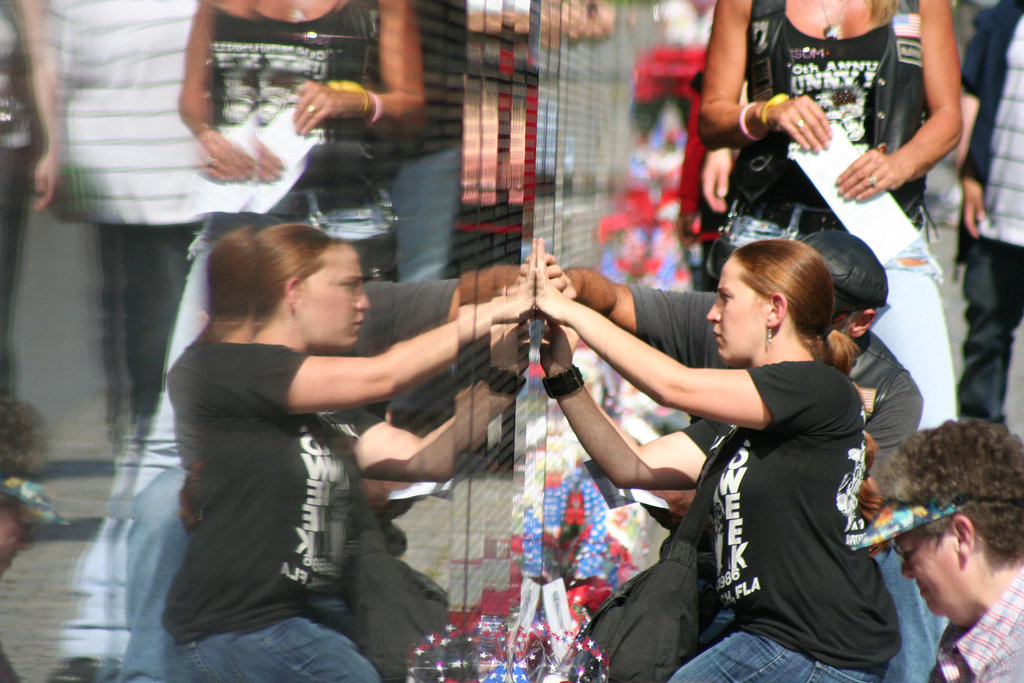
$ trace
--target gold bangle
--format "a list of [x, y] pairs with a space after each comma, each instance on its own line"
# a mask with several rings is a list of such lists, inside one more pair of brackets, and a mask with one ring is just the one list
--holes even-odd
[[327, 82], [328, 87], [338, 92], [360, 94], [363, 98], [363, 106], [360, 115], [364, 115], [370, 110], [371, 104], [370, 97], [365, 88], [361, 85], [352, 81], [342, 81], [336, 80]]
[[768, 109], [789, 100], [790, 98], [788, 94], [784, 93], [779, 93], [770, 98], [763, 106], [760, 112], [759, 117], [762, 124], [768, 129], [767, 113]]

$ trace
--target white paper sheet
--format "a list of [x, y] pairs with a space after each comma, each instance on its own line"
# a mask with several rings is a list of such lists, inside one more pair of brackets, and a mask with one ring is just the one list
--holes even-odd
[[261, 129], [254, 114], [241, 124], [222, 130], [223, 136], [251, 155], [255, 154], [257, 139], [281, 160], [284, 168], [279, 178], [272, 182], [243, 182], [221, 183], [202, 176], [199, 182], [194, 207], [195, 213], [251, 211], [264, 214], [275, 206], [295, 183], [305, 170], [308, 151], [318, 142], [315, 135], [300, 136], [295, 132], [292, 117], [295, 108], [293, 106], [281, 111], [271, 123]]
[[894, 257], [917, 237], [917, 231], [889, 192], [884, 192], [866, 201], [850, 201], [839, 196], [835, 183], [837, 177], [855, 160], [860, 156], [840, 127], [832, 124], [833, 137], [828, 148], [818, 153], [801, 150], [791, 152], [791, 156], [801, 167], [833, 211], [849, 232], [864, 240], [883, 264]]

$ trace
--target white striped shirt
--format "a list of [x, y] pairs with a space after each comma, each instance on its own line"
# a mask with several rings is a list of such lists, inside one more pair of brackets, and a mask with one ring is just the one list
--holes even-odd
[[63, 162], [69, 169], [87, 215], [96, 221], [156, 225], [193, 221], [192, 200], [199, 172], [200, 146], [179, 118], [177, 104], [184, 72], [184, 51], [197, 1], [193, 0], [50, 0], [53, 39], [64, 108]]
[[1019, 21], [1007, 53], [1007, 70], [991, 143], [992, 159], [985, 191], [985, 207], [989, 220], [979, 228], [983, 236], [1024, 247], [1024, 21]]

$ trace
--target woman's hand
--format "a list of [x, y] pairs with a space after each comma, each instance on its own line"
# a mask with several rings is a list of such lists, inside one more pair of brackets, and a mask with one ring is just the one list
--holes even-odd
[[701, 184], [702, 194], [709, 207], [717, 213], [726, 213], [727, 207], [725, 199], [728, 194], [729, 186], [729, 178], [734, 164], [733, 153], [728, 147], [715, 150], [710, 150], [706, 153], [701, 170]]
[[895, 162], [891, 156], [886, 154], [883, 146], [868, 151], [852, 163], [836, 180], [837, 191], [844, 199], [862, 201], [873, 197], [883, 192], [901, 187], [909, 179], [909, 174]]
[[297, 90], [299, 97], [293, 117], [297, 134], [305, 135], [331, 118], [361, 118], [367, 113], [369, 97], [355, 92], [339, 92], [326, 85], [312, 81], [305, 81]]
[[49, 206], [54, 197], [59, 177], [59, 155], [51, 148], [41, 156], [36, 165], [34, 176], [35, 198], [33, 206], [34, 210], [40, 211]]
[[257, 162], [248, 154], [239, 147], [212, 128], [206, 128], [197, 137], [206, 155], [204, 162], [204, 172], [214, 180], [225, 182], [247, 181], [257, 177], [258, 169]]
[[516, 324], [502, 324], [493, 326], [491, 330], [491, 340], [490, 353], [492, 366], [520, 373], [527, 368], [530, 339], [528, 321], [524, 321]]
[[986, 219], [986, 213], [984, 205], [984, 190], [980, 182], [976, 179], [965, 175], [961, 180], [962, 192], [962, 211], [964, 225], [974, 239], [980, 238], [979, 223]]
[[541, 364], [547, 376], [552, 376], [560, 374], [570, 369], [573, 363], [573, 353], [579, 341], [579, 335], [571, 328], [559, 325], [550, 325], [546, 331], [540, 347], [540, 358]]
[[547, 321], [560, 324], [566, 323], [566, 315], [572, 304], [571, 299], [554, 283], [549, 279], [548, 262], [543, 239], [534, 239], [532, 251], [527, 262], [528, 267], [527, 290], [532, 299], [534, 308], [543, 314]]
[[785, 132], [804, 150], [811, 150], [817, 153], [828, 147], [832, 134], [831, 127], [826, 115], [819, 105], [808, 96], [805, 95], [769, 106], [766, 104], [759, 108], [755, 107], [762, 121], [766, 123], [769, 130], [777, 132]]

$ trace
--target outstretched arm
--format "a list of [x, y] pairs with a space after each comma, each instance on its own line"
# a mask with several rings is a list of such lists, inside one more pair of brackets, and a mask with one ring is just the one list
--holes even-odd
[[[617, 486], [653, 489], [682, 489], [695, 487], [705, 455], [688, 436], [681, 432], [662, 437], [644, 445], [639, 444], [621, 429], [595, 401], [587, 389], [583, 387], [571, 393], [557, 398], [559, 406], [583, 447]], [[541, 362], [548, 376], [558, 375], [572, 366], [572, 350], [576, 342], [576, 335], [556, 325], [549, 328], [541, 353]]]
[[483, 383], [478, 383], [457, 395], [455, 415], [433, 431], [422, 437], [384, 422], [366, 431], [356, 444], [355, 453], [360, 470], [368, 477], [393, 481], [445, 481], [453, 475], [457, 455], [482, 443], [486, 438], [490, 420], [511, 404], [515, 397], [508, 394], [496, 393]]
[[454, 321], [394, 345], [382, 354], [367, 358], [320, 356], [311, 356], [304, 361], [288, 389], [287, 406], [293, 413], [302, 413], [351, 408], [389, 399], [432, 377], [453, 362], [460, 348], [471, 341], [488, 337], [493, 324], [523, 318], [530, 310], [518, 297], [510, 296], [497, 298], [484, 304], [461, 307]]

